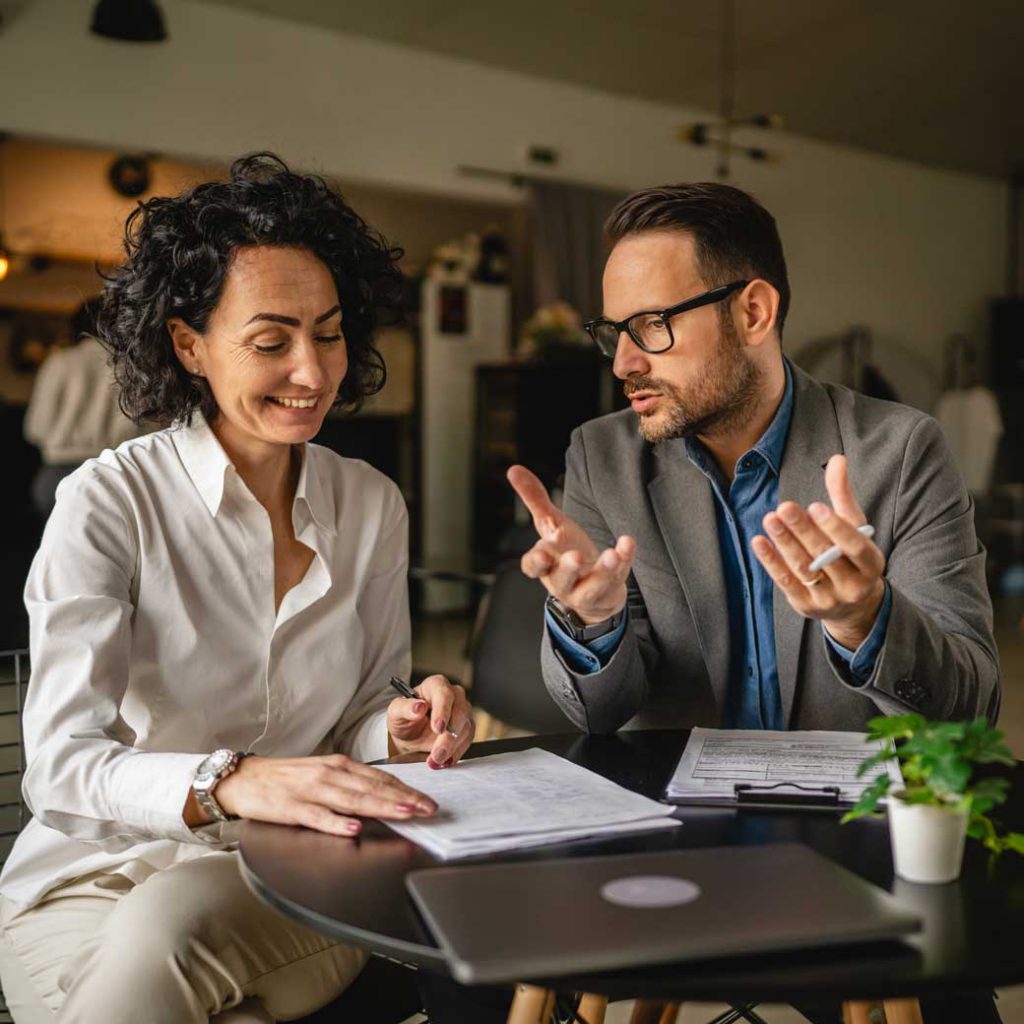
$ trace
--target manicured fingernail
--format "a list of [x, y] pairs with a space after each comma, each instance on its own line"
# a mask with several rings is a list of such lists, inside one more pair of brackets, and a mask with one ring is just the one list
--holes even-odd
[[351, 833], [355, 833], [361, 831], [361, 823], [357, 822], [351, 822], [346, 825], [346, 830]]
[[450, 755], [449, 751], [444, 747], [437, 749], [435, 753], [431, 755], [437, 763], [443, 765]]
[[829, 509], [822, 503], [814, 502], [809, 508], [809, 512], [812, 518], [816, 521], [821, 522], [827, 519], [829, 515]]
[[413, 814], [417, 812], [418, 808], [417, 804], [400, 803], [395, 806], [397, 810], [402, 813]]
[[794, 523], [799, 519], [800, 511], [796, 506], [789, 506], [784, 511], [780, 511], [781, 518], [787, 522]]
[[421, 815], [428, 816], [433, 814], [437, 809], [436, 805], [431, 803], [424, 802], [417, 805], [417, 812]]
[[413, 709], [414, 713], [419, 714], [423, 713], [427, 707], [426, 703], [422, 701], [417, 701], [414, 705]]
[[777, 519], [773, 518], [767, 520], [765, 524], [769, 532], [776, 535], [782, 534], [785, 529], [782, 523]]
[[426, 762], [429, 768], [435, 770], [441, 767], [434, 759], [432, 756], [428, 756], [427, 760]]
[[439, 735], [445, 733], [447, 722], [443, 718], [439, 723], [434, 726], [434, 731]]
[[451, 767], [454, 761], [454, 757], [449, 757], [442, 766], [443, 768], [447, 768]]

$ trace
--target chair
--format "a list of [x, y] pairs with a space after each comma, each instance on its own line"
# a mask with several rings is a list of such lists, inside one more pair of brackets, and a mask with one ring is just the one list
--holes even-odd
[[[29, 673], [28, 650], [17, 649], [0, 652], [0, 867], [5, 861], [14, 840], [24, 826], [29, 813], [21, 792], [21, 778], [24, 772], [25, 761], [21, 722], [24, 695]], [[0, 990], [0, 1024], [12, 1021]]]
[[543, 609], [546, 592], [542, 584], [523, 575], [517, 557], [504, 560], [496, 566], [494, 582], [482, 599], [470, 644], [471, 667], [470, 698], [478, 712], [478, 738], [482, 739], [501, 734], [506, 725], [538, 735], [577, 731], [548, 694], [541, 671], [540, 645], [544, 623]]

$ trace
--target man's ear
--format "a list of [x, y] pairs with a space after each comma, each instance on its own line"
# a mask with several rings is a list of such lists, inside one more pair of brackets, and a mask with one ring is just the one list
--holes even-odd
[[201, 335], [192, 328], [180, 317], [175, 317], [167, 321], [166, 327], [169, 334], [177, 357], [188, 374], [195, 376], [204, 376], [204, 371], [201, 362], [201, 345], [197, 344], [201, 341]]
[[774, 335], [780, 300], [779, 293], [775, 287], [763, 279], [754, 279], [741, 291], [738, 311], [742, 335], [748, 345], [758, 347], [768, 338]]

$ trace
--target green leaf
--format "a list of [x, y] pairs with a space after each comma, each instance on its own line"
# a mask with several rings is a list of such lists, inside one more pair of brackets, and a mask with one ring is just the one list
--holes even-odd
[[849, 821], [875, 813], [878, 809], [879, 802], [888, 792], [891, 782], [887, 775], [881, 774], [864, 790], [855, 805], [841, 818], [841, 825]]

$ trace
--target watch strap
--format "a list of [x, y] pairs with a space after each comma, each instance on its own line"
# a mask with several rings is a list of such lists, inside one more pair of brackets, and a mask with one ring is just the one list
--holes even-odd
[[192, 788], [198, 805], [205, 813], [219, 822], [223, 822], [239, 820], [239, 816], [225, 812], [214, 795], [215, 788], [221, 781], [236, 770], [240, 761], [250, 755], [246, 752], [237, 752], [231, 752], [231, 758], [211, 777], [202, 781], [198, 778], [194, 780]]
[[549, 595], [546, 601], [546, 607], [552, 616], [566, 634], [576, 642], [585, 644], [613, 632], [621, 623], [623, 612], [618, 613], [604, 620], [590, 624], [585, 623], [576, 612], [566, 606], [555, 598]]

